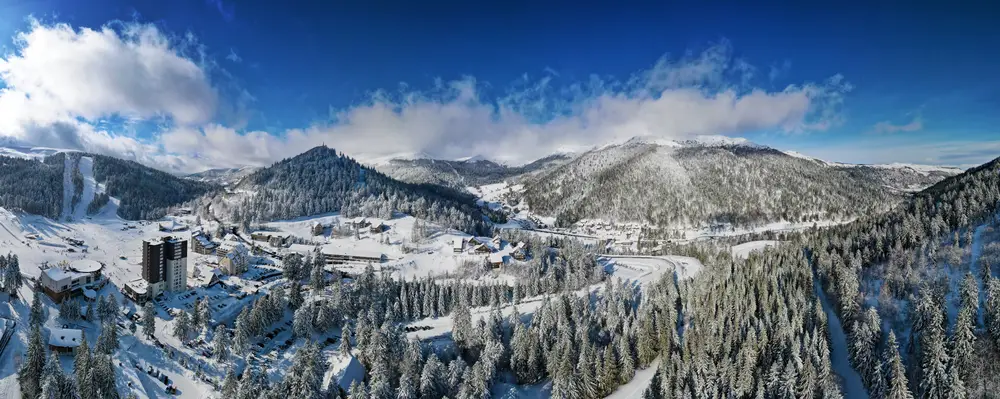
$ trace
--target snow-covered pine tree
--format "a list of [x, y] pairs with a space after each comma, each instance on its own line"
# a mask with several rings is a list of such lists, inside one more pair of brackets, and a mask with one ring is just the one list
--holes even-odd
[[420, 392], [423, 397], [441, 397], [447, 395], [446, 380], [446, 375], [447, 371], [443, 363], [442, 364], [436, 355], [432, 353], [425, 364], [420, 375]]
[[45, 348], [42, 340], [41, 325], [33, 325], [29, 336], [27, 348], [21, 365], [18, 374], [17, 378], [20, 385], [21, 395], [24, 398], [37, 398], [41, 395], [42, 373], [46, 363]]
[[57, 352], [51, 353], [43, 371], [42, 380], [41, 398], [48, 399], [75, 399], [76, 393], [72, 381], [64, 375]]
[[213, 336], [213, 352], [215, 358], [218, 362], [223, 363], [227, 361], [230, 353], [231, 339], [229, 333], [229, 331], [224, 324], [219, 324], [216, 329]]
[[143, 334], [148, 337], [152, 337], [155, 330], [155, 317], [156, 312], [151, 301], [145, 304], [143, 308], [142, 319], [141, 321]]
[[976, 356], [974, 324], [974, 309], [970, 303], [962, 307], [959, 312], [951, 339], [950, 352], [953, 366], [958, 372], [966, 387], [971, 380]]
[[98, 337], [97, 345], [96, 349], [98, 353], [109, 355], [114, 353], [114, 351], [118, 349], [120, 345], [117, 328], [112, 322], [107, 322], [102, 327], [101, 333]]
[[40, 326], [44, 321], [45, 317], [45, 313], [42, 302], [40, 290], [33, 291], [33, 296], [30, 311], [29, 322], [29, 326]]
[[81, 345], [76, 350], [74, 357], [74, 376], [78, 394], [81, 399], [97, 399], [94, 395], [92, 382], [89, 378], [89, 373], [91, 360], [91, 355], [85, 332], [83, 332]]
[[927, 306], [926, 314], [921, 317], [928, 321], [920, 333], [920, 377], [919, 386], [922, 398], [945, 398], [950, 384], [946, 370], [949, 359], [945, 345], [941, 311], [937, 306]]
[[293, 310], [298, 310], [304, 301], [302, 294], [301, 288], [301, 284], [294, 281], [291, 282], [291, 287], [288, 298], [289, 305]]
[[191, 323], [190, 317], [187, 312], [182, 311], [175, 319], [173, 329], [173, 335], [183, 342], [187, 340], [190, 333], [191, 327], [190, 323]]

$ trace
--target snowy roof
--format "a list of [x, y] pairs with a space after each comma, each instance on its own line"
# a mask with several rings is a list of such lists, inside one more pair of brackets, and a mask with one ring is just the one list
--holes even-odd
[[52, 267], [43, 271], [51, 280], [59, 282], [72, 279], [86, 277], [88, 274], [76, 272], [71, 270], [64, 270], [58, 267]]
[[82, 343], [82, 330], [77, 329], [73, 329], [51, 328], [48, 342], [50, 346], [69, 348], [74, 348], [78, 346]]
[[200, 245], [205, 248], [212, 248], [217, 246], [218, 244], [215, 243], [208, 239], [209, 238], [202, 234], [196, 234], [192, 236], [192, 237], [199, 242]]
[[219, 243], [219, 248], [224, 250], [228, 250], [230, 251], [242, 246], [244, 245], [242, 243], [237, 241], [226, 240]]
[[77, 272], [84, 273], [92, 273], [97, 272], [101, 270], [102, 266], [99, 262], [93, 260], [85, 259], [80, 259], [82, 260], [77, 260], [70, 263], [70, 269]]
[[175, 220], [171, 220], [167, 223], [160, 223], [159, 228], [169, 231], [174, 231], [187, 229], [188, 226], [181, 223], [179, 223]]
[[349, 247], [342, 247], [330, 245], [324, 245], [321, 249], [321, 253], [325, 255], [341, 255], [359, 257], [376, 258], [380, 258], [385, 255], [380, 251]]
[[288, 247], [288, 251], [298, 253], [304, 255], [311, 253], [315, 250], [316, 246], [315, 245], [299, 244], [292, 244]]
[[147, 293], [148, 285], [146, 281], [142, 279], [137, 279], [127, 282], [126, 285], [128, 286], [136, 293], [141, 295]]
[[453, 242], [453, 247], [460, 250], [460, 249], [464, 248], [464, 244], [465, 240], [462, 238], [455, 238]]
[[506, 263], [507, 259], [508, 256], [504, 254], [500, 253], [491, 253], [489, 256], [489, 261], [492, 263]]
[[353, 356], [345, 357], [338, 355], [330, 361], [330, 367], [324, 375], [323, 384], [323, 390], [331, 390], [332, 384], [335, 383], [342, 389], [346, 391], [350, 388], [351, 384], [356, 381], [360, 383], [363, 381], [366, 371], [365, 367]]
[[364, 217], [357, 217], [351, 220], [354, 223], [362, 223], [366, 221], [366, 218]]

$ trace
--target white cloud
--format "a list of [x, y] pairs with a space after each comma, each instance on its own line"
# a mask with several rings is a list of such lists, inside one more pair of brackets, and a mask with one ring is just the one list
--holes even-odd
[[[483, 100], [479, 83], [473, 78], [441, 83], [428, 92], [374, 93], [367, 103], [337, 112], [329, 123], [289, 131], [279, 137], [257, 132], [242, 135], [218, 125], [203, 129], [179, 129], [163, 135], [164, 147], [171, 152], [196, 155], [219, 162], [213, 166], [231, 166], [240, 162], [260, 164], [291, 156], [323, 143], [361, 159], [373, 159], [399, 154], [423, 153], [448, 160], [477, 154], [512, 163], [522, 163], [551, 154], [558, 149], [581, 149], [638, 135], [680, 139], [703, 135], [738, 135], [755, 130], [775, 129], [793, 133], [825, 129], [839, 122], [839, 108], [850, 86], [838, 75], [820, 84], [791, 85], [780, 92], [742, 86], [751, 65], [733, 60], [726, 43], [680, 60], [661, 59], [649, 70], [639, 72], [625, 82], [597, 78], [556, 89], [550, 76], [511, 91], [495, 103]], [[726, 75], [735, 75], [737, 82], [728, 85]]]
[[240, 63], [243, 59], [236, 53], [234, 49], [230, 48], [229, 54], [226, 57], [226, 59], [232, 62], [236, 63]]
[[875, 124], [873, 128], [873, 133], [884, 134], [888, 134], [900, 132], [912, 132], [922, 130], [923, 126], [922, 118], [920, 116], [916, 116], [911, 122], [902, 125], [894, 124], [890, 121], [882, 121]]
[[[756, 130], [779, 130], [791, 133], [826, 129], [840, 122], [839, 109], [850, 86], [839, 74], [821, 83], [803, 83], [775, 91], [751, 86], [757, 68], [734, 56], [727, 41], [677, 59], [663, 57], [651, 67], [622, 80], [593, 76], [587, 81], [558, 85], [559, 75], [550, 73], [536, 81], [526, 77], [509, 88], [500, 99], [487, 99], [483, 88], [489, 86], [469, 76], [451, 82], [438, 79], [430, 90], [375, 91], [363, 104], [332, 112], [331, 120], [274, 134], [256, 131], [247, 132], [218, 122], [226, 110], [207, 75], [214, 62], [206, 59], [204, 46], [197, 46], [196, 63], [153, 25], [124, 25], [120, 28], [76, 29], [64, 24], [44, 25], [34, 22], [29, 31], [18, 35], [17, 51], [0, 60], [0, 75], [7, 87], [0, 92], [0, 135], [12, 136], [34, 144], [74, 148], [117, 155], [170, 170], [193, 171], [209, 167], [262, 165], [295, 155], [323, 143], [364, 160], [405, 153], [423, 153], [442, 158], [457, 158], [477, 154], [512, 163], [526, 162], [566, 148], [582, 149], [635, 136], [680, 139], [703, 135], [739, 135]], [[121, 132], [110, 133], [96, 127], [98, 119], [109, 116], [140, 120], [170, 118], [163, 134], [142, 140]]]

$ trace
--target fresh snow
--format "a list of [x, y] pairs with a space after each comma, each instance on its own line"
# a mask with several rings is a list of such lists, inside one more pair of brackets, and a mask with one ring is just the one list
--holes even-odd
[[751, 252], [761, 252], [768, 247], [777, 245], [781, 242], [772, 240], [762, 240], [758, 241], [752, 241], [733, 246], [731, 248], [732, 257], [737, 258], [744, 259], [748, 257]]
[[73, 213], [73, 220], [82, 220], [86, 215], [87, 208], [94, 198], [95, 194], [96, 181], [93, 174], [93, 158], [89, 157], [81, 157], [79, 161], [79, 170], [83, 177], [83, 189], [81, 198]]
[[626, 384], [618, 387], [611, 395], [607, 396], [607, 399], [626, 399], [641, 398], [645, 390], [649, 387], [652, 380], [658, 370], [661, 358], [659, 356], [653, 360], [647, 368], [636, 371], [633, 379]]

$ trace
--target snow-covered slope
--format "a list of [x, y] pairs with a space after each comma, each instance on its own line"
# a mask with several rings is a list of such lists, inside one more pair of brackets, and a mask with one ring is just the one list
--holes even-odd
[[619, 144], [604, 146], [580, 155], [566, 163], [546, 169], [524, 180], [524, 201], [538, 214], [557, 217], [562, 225], [582, 219], [599, 219], [611, 221], [633, 221], [665, 226], [694, 226], [713, 223], [748, 225], [773, 222], [800, 222], [829, 219], [842, 220], [888, 209], [910, 191], [928, 186], [958, 171], [945, 168], [878, 167], [861, 165], [840, 165], [827, 163], [796, 153], [790, 154], [742, 140], [718, 138], [677, 142], [638, 137]]

